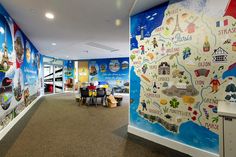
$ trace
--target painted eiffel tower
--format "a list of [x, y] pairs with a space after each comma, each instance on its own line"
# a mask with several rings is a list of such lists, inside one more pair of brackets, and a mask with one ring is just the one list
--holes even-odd
[[5, 23], [5, 32], [6, 30], [5, 35], [5, 40], [3, 50], [4, 48], [4, 53], [6, 50], [6, 53], [8, 53], [7, 42], [7, 27]]
[[174, 29], [172, 33], [172, 35], [176, 32], [178, 31], [183, 32], [179, 25], [178, 15], [177, 14], [176, 20], [176, 24]]

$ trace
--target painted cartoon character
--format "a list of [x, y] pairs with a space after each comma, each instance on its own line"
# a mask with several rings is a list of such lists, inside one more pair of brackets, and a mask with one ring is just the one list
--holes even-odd
[[184, 60], [190, 57], [191, 53], [191, 49], [188, 47], [186, 47], [183, 52], [183, 60]]
[[21, 39], [22, 38], [18, 37], [17, 38], [15, 41], [15, 46], [14, 46], [16, 53], [18, 61], [20, 61], [20, 63], [23, 59], [23, 55], [24, 51]]
[[216, 92], [214, 93], [218, 92], [220, 84], [219, 79], [218, 81], [218, 77], [216, 74], [213, 79], [212, 79], [210, 83], [212, 86], [212, 91], [210, 92]]
[[147, 106], [145, 101], [144, 99], [141, 103], [143, 108], [142, 107], [142, 111], [146, 110], [147, 112]]
[[153, 47], [154, 49], [158, 47], [157, 41], [156, 38], [153, 38], [152, 45], [153, 43]]
[[24, 100], [25, 106], [27, 106], [29, 101], [29, 96], [30, 96], [29, 92], [29, 88], [27, 88], [24, 92]]
[[95, 76], [97, 74], [97, 70], [95, 66], [96, 65], [92, 65], [90, 68], [90, 74], [91, 76]]
[[106, 67], [103, 63], [100, 67], [101, 71], [102, 72], [106, 72]]
[[148, 68], [146, 63], [144, 66], [143, 64], [142, 71], [144, 74], [145, 74]]
[[145, 50], [144, 45], [139, 46], [141, 47], [141, 54], [144, 54], [145, 52]]

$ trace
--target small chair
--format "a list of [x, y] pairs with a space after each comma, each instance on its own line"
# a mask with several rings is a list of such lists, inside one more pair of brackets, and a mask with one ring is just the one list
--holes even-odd
[[89, 96], [89, 92], [88, 88], [80, 88], [80, 92], [81, 96], [80, 105], [82, 101], [84, 104], [84, 100], [86, 104], [86, 101]]
[[103, 104], [106, 94], [106, 89], [104, 88], [97, 88], [96, 92], [97, 90], [96, 101], [96, 107], [97, 105], [97, 98], [101, 98], [101, 103]]

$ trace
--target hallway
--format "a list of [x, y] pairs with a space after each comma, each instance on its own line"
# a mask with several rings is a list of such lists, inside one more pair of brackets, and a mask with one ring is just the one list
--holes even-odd
[[182, 157], [187, 156], [159, 145], [144, 140], [132, 135], [127, 135], [128, 109], [128, 99], [119, 107], [111, 109], [100, 106], [96, 107], [92, 106], [78, 106], [78, 102], [75, 102], [73, 94], [67, 94], [58, 95], [45, 97], [40, 100], [31, 110], [9, 133], [0, 143], [0, 156], [11, 157], [73, 157], [130, 157]]

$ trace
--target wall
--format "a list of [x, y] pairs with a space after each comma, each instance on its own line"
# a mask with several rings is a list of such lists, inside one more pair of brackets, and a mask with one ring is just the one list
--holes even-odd
[[92, 81], [97, 81], [106, 82], [112, 87], [116, 87], [121, 93], [122, 91], [126, 93], [130, 90], [128, 89], [129, 83], [129, 58], [112, 58], [110, 59], [103, 59], [89, 60], [89, 80]]
[[0, 112], [0, 130], [4, 128], [14, 118], [21, 112], [35, 99], [40, 95], [40, 88], [42, 87], [41, 66], [41, 56], [39, 52], [21, 30], [1, 5], [0, 6], [0, 83], [0, 105], [1, 103]]
[[236, 78], [236, 19], [236, 14], [235, 9], [236, 5], [236, 1], [224, 0], [199, 0], [195, 1], [189, 0], [184, 0], [176, 2], [172, 1], [156, 7], [134, 16], [130, 17], [130, 62], [131, 66], [130, 79], [131, 85], [130, 96], [131, 100], [130, 111], [130, 126], [144, 130], [159, 136], [167, 138], [174, 141], [217, 154], [219, 150], [219, 124], [217, 110], [219, 100], [236, 101]]

